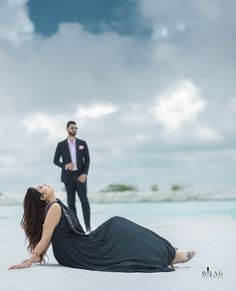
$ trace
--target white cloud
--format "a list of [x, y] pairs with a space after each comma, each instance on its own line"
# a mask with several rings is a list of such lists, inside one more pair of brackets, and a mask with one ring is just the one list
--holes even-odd
[[165, 15], [165, 19], [170, 18], [173, 22], [173, 20], [178, 21], [181, 19], [187, 19], [189, 20], [199, 18], [211, 20], [218, 20], [221, 16], [224, 11], [225, 7], [227, 6], [228, 9], [232, 8], [234, 1], [230, 1], [232, 5], [222, 5], [223, 0], [216, 0], [212, 2], [208, 2], [204, 0], [200, 0], [176, 1], [168, 0], [164, 1], [160, 0], [137, 0], [138, 8], [142, 16], [146, 19], [152, 20], [153, 22], [157, 22], [164, 18]]
[[99, 104], [91, 106], [90, 106], [86, 108], [84, 107], [79, 107], [77, 110], [76, 117], [80, 119], [89, 118], [95, 119], [115, 113], [118, 109], [119, 108], [113, 105]]
[[231, 111], [236, 112], [236, 98], [233, 98], [229, 101], [229, 105], [228, 106]]
[[158, 25], [158, 26], [153, 28], [152, 39], [152, 40], [157, 41], [161, 39], [164, 39], [168, 37], [169, 35], [169, 29], [167, 27]]
[[202, 122], [199, 117], [207, 110], [207, 102], [201, 97], [199, 89], [189, 80], [180, 80], [175, 85], [171, 86], [162, 92], [158, 97], [155, 105], [151, 110], [157, 121], [162, 127], [161, 136], [166, 143], [188, 143], [195, 142], [199, 143], [206, 142], [218, 142], [223, 140], [222, 134], [214, 128], [212, 128]]
[[197, 125], [193, 132], [193, 133], [195, 136], [195, 138], [201, 140], [199, 141], [210, 142], [217, 142], [221, 140], [222, 140], [222, 135], [217, 130], [210, 128], [206, 126], [201, 125]]
[[176, 28], [178, 31], [184, 31], [186, 28], [186, 24], [180, 21], [180, 22], [177, 23]]
[[[0, 173], [3, 178], [5, 169], [10, 175], [4, 176], [5, 182], [0, 190], [8, 190], [8, 186], [16, 187], [37, 179], [43, 180], [49, 177], [61, 187], [59, 180], [59, 170], [51, 162], [57, 141], [66, 136], [66, 121], [76, 119], [79, 128], [78, 137], [87, 141], [91, 151], [90, 185], [103, 186], [117, 179], [121, 182], [149, 184], [158, 179], [168, 182], [183, 165], [181, 158], [177, 164], [169, 164], [169, 157], [173, 156], [173, 152], [180, 150], [183, 157], [207, 149], [213, 152], [216, 147], [220, 151], [213, 155], [215, 170], [211, 172], [212, 181], [216, 170], [223, 175], [222, 181], [227, 183], [235, 164], [229, 153], [223, 163], [228, 170], [223, 173], [222, 160], [219, 159], [221, 148], [233, 147], [235, 136], [235, 108], [233, 100], [231, 109], [221, 104], [228, 104], [228, 96], [235, 96], [233, 79], [235, 68], [234, 55], [235, 39], [229, 33], [236, 16], [230, 14], [225, 20], [211, 26], [205, 19], [208, 15], [199, 17], [191, 3], [184, 9], [174, 1], [143, 0], [146, 12], [141, 15], [138, 21], [153, 32], [153, 36], [140, 39], [132, 36], [123, 36], [111, 31], [107, 28], [105, 33], [92, 34], [77, 23], [71, 24], [61, 24], [57, 33], [48, 38], [36, 35], [24, 5], [26, 1], [10, 0], [4, 2], [0, 1], [0, 43], [0, 78], [1, 82], [0, 91], [1, 116], [0, 133], [0, 149], [4, 157]], [[183, 166], [182, 177], [198, 182], [208, 178], [208, 171], [201, 168], [201, 177], [195, 175], [194, 170], [190, 176]], [[199, 169], [199, 162], [197, 156], [187, 164], [192, 169]], [[204, 162], [207, 170], [208, 155], [204, 155]], [[19, 177], [17, 181], [12, 182], [12, 176]], [[225, 141], [225, 129], [227, 125], [227, 137]], [[227, 6], [222, 1], [222, 10]], [[153, 104], [153, 96], [158, 99]], [[22, 172], [27, 179], [22, 179]]]
[[54, 141], [58, 138], [61, 138], [65, 133], [65, 120], [66, 120], [65, 116], [61, 115], [50, 115], [42, 113], [31, 113], [20, 122], [25, 126], [27, 134], [30, 134], [41, 131], [43, 136], [47, 139]]
[[152, 111], [153, 112], [158, 123], [159, 123], [165, 128], [169, 130], [176, 130], [180, 129], [183, 124], [194, 121], [200, 113], [204, 111], [206, 105], [206, 101], [201, 97], [198, 89], [191, 81], [187, 80], [182, 80], [170, 88], [166, 90], [157, 97], [157, 101]]
[[32, 34], [34, 30], [34, 26], [29, 18], [25, 4], [26, 4], [27, 0], [7, 0], [3, 1], [1, 0], [0, 7], [0, 40], [6, 40], [11, 42], [17, 46], [23, 42], [32, 39]]

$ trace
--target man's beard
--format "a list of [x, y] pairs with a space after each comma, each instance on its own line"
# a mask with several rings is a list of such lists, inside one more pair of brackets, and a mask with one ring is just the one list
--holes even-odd
[[76, 132], [70, 132], [68, 133], [72, 136], [76, 136]]

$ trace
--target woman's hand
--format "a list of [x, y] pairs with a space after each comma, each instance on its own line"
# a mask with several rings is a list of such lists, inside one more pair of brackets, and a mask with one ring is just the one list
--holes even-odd
[[12, 266], [8, 268], [9, 270], [16, 269], [27, 268], [31, 267], [32, 263], [32, 261], [28, 259], [26, 260], [25, 260], [19, 264], [15, 265]]

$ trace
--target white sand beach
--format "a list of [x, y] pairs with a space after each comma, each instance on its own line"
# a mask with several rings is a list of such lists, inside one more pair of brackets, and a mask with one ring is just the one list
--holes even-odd
[[[58, 265], [53, 256], [51, 248], [48, 253], [50, 260], [47, 264], [42, 266], [34, 265], [29, 269], [14, 270], [8, 271], [8, 267], [27, 258], [27, 253], [24, 244], [24, 236], [23, 232], [19, 226], [19, 220], [21, 212], [21, 207], [19, 206], [12, 209], [11, 213], [2, 211], [0, 215], [0, 225], [1, 229], [0, 246], [1, 257], [0, 266], [0, 290], [25, 290], [58, 290], [65, 291], [72, 290], [89, 291], [94, 290], [98, 291], [103, 290], [118, 290], [171, 290], [179, 291], [188, 290], [200, 290], [204, 291], [211, 290], [217, 291], [234, 290], [236, 285], [235, 266], [236, 255], [234, 250], [236, 243], [236, 220], [229, 215], [213, 215], [205, 217], [198, 217], [189, 215], [184, 217], [158, 219], [143, 219], [141, 214], [138, 222], [155, 231], [169, 240], [174, 246], [189, 250], [196, 250], [197, 254], [194, 259], [185, 264], [179, 266], [175, 272], [163, 273], [119, 273], [88, 271], [77, 269], [68, 268]], [[202, 278], [202, 273], [209, 266], [211, 273], [222, 271], [224, 276], [220, 278]], [[99, 211], [92, 212], [94, 228], [101, 223], [102, 218], [99, 215]], [[235, 206], [236, 202], [232, 201]], [[0, 207], [4, 210], [4, 206]]]

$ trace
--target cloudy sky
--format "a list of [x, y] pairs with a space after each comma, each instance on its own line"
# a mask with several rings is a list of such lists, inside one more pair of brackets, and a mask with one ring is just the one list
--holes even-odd
[[79, 128], [78, 137], [87, 141], [90, 150], [91, 162], [89, 177], [89, 190], [98, 190], [110, 183], [130, 183], [147, 190], [154, 182], [162, 188], [175, 183], [186, 185], [208, 187], [222, 186], [227, 187], [235, 186], [236, 138], [236, 79], [236, 17], [236, 2], [232, 0], [164, 0], [46, 0], [0, 0], [0, 191], [4, 193], [22, 193], [27, 186], [45, 182], [61, 190], [60, 169], [53, 165], [53, 156], [57, 142], [66, 138], [65, 125], [68, 120], [76, 120]]

